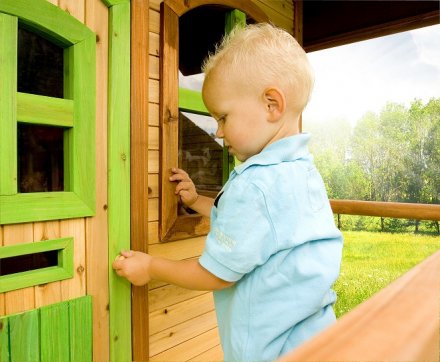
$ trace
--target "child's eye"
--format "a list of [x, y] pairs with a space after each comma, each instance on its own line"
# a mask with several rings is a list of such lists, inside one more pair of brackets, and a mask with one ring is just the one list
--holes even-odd
[[221, 115], [223, 116], [220, 116], [217, 120], [218, 123], [224, 123], [226, 120], [226, 115]]

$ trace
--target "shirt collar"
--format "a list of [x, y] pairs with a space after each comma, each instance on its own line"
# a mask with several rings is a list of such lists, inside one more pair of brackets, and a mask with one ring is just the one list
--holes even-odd
[[243, 163], [235, 167], [234, 170], [237, 174], [241, 174], [247, 168], [254, 165], [260, 165], [264, 166], [281, 163], [282, 162], [293, 161], [304, 157], [309, 154], [307, 145], [311, 136], [307, 133], [302, 133], [289, 137], [283, 138], [271, 144], [265, 148], [259, 153], [251, 157]]

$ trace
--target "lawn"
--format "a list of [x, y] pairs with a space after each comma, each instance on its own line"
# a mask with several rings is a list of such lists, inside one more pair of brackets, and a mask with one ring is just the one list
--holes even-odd
[[344, 236], [344, 242], [343, 257], [340, 276], [334, 287], [338, 297], [335, 307], [337, 318], [343, 315], [387, 285], [440, 248], [440, 236], [405, 233], [392, 233], [345, 231]]

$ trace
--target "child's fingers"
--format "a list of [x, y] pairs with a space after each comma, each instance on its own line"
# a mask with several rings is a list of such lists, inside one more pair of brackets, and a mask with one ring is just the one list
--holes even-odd
[[172, 168], [171, 171], [174, 173], [169, 177], [170, 181], [181, 181], [185, 180], [186, 181], [190, 180], [189, 176], [184, 170], [176, 168]]

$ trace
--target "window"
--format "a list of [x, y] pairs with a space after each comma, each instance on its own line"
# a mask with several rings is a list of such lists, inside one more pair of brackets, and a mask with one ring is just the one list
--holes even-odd
[[[161, 102], [160, 106], [161, 124], [161, 195], [160, 218], [160, 237], [162, 241], [176, 240], [206, 234], [209, 229], [209, 219], [198, 214], [191, 214], [179, 208], [178, 200], [174, 193], [175, 186], [168, 181], [171, 168], [179, 165], [191, 174], [201, 193], [215, 194], [229, 173], [228, 163], [221, 145], [212, 135], [212, 129], [217, 129], [208, 125], [210, 117], [201, 100], [200, 89], [179, 88], [179, 69], [183, 76], [192, 76], [200, 73], [201, 63], [209, 51], [213, 51], [216, 43], [220, 40], [228, 26], [231, 27], [237, 20], [237, 12], [231, 12], [235, 8], [245, 13], [248, 21], [268, 21], [266, 15], [250, 2], [226, 0], [214, 2], [206, 1], [207, 5], [193, 8], [175, 0], [165, 0], [162, 4], [162, 25], [161, 34], [162, 38], [161, 57]], [[245, 16], [238, 15], [238, 19], [244, 20]], [[211, 167], [206, 168], [208, 159]], [[191, 165], [197, 165], [193, 170]], [[195, 137], [190, 137], [191, 132]], [[194, 152], [195, 147], [198, 151]]]
[[59, 8], [43, 0], [32, 0], [32, 11], [29, 11], [29, 3], [5, 0], [0, 3], [0, 76], [2, 80], [0, 87], [0, 224], [6, 224], [89, 216], [94, 215], [95, 199], [95, 51], [96, 36], [91, 30]]

